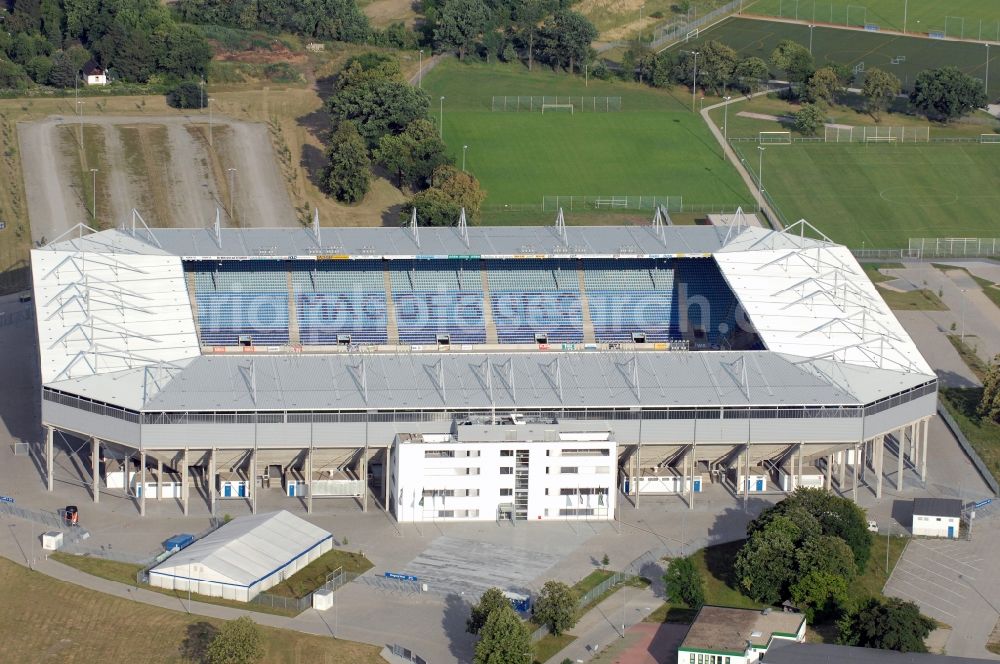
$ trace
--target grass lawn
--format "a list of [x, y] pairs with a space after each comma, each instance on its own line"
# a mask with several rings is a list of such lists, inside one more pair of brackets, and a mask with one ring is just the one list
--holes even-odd
[[966, 340], [962, 339], [961, 335], [957, 334], [947, 334], [948, 339], [970, 370], [982, 381], [985, 377], [988, 371], [988, 366], [978, 355], [975, 351], [967, 342], [971, 337], [966, 334]]
[[[866, 69], [879, 68], [894, 74], [903, 84], [904, 91], [909, 89], [919, 71], [952, 64], [973, 77], [984, 78], [986, 67], [986, 50], [981, 43], [934, 40], [861, 31], [852, 31], [820, 27], [813, 29], [813, 53], [819, 67], [828, 62], [838, 62], [854, 67], [863, 62]], [[780, 41], [789, 39], [804, 45], [809, 45], [810, 33], [809, 25], [736, 18], [730, 18], [700, 33], [697, 39], [674, 47], [690, 49], [709, 40], [721, 41], [737, 50], [742, 57], [757, 56], [768, 62], [771, 52]], [[990, 69], [991, 89], [1000, 85], [1000, 68], [1000, 52], [992, 48], [990, 52], [991, 65]], [[953, 15], [950, 3], [938, 3], [949, 15]], [[905, 55], [906, 60], [894, 65], [892, 59]], [[786, 8], [795, 4], [794, 0], [782, 0]], [[860, 18], [861, 11], [852, 9], [852, 15], [856, 12]], [[896, 3], [902, 5], [898, 0], [882, 0]], [[993, 3], [993, 7], [1000, 11], [1000, 5]], [[806, 5], [809, 0], [804, 0], [799, 6]]]
[[[853, 248], [905, 248], [909, 237], [988, 237], [995, 234], [995, 211], [1000, 204], [1000, 152], [980, 144], [932, 144], [878, 145], [822, 143], [798, 144], [768, 147], [763, 158], [764, 184], [787, 220], [805, 218], [834, 240]], [[752, 144], [733, 144], [746, 155]], [[748, 161], [755, 170], [759, 162], [754, 154]]]
[[942, 401], [948, 410], [994, 477], [1000, 481], [1000, 425], [990, 421], [980, 419], [975, 412], [982, 395], [982, 388], [942, 388], [940, 392]]
[[[28, 570], [5, 559], [0, 559], [0, 585], [5, 593], [0, 608], [0, 641], [4, 642], [4, 661], [55, 661], [72, 664], [100, 661], [163, 662], [199, 661], [184, 645], [185, 639], [196, 632], [212, 632], [222, 625], [223, 621], [150, 606], [90, 590]], [[354, 664], [375, 664], [381, 661], [378, 647], [261, 626], [265, 651], [263, 661], [275, 664], [292, 664], [300, 662], [350, 662]]]
[[[81, 556], [56, 552], [50, 555], [56, 561], [97, 577], [156, 592], [185, 600], [190, 596], [184, 591], [178, 591], [137, 584], [136, 576], [143, 566], [87, 556]], [[298, 615], [298, 611], [288, 610], [206, 596], [191, 592], [190, 598], [194, 601], [245, 610], [292, 617]]]
[[883, 288], [877, 286], [877, 290], [892, 310], [928, 310], [941, 311], [949, 309], [932, 290], [922, 289], [904, 292], [900, 292]]
[[534, 654], [533, 659], [534, 664], [543, 664], [560, 651], [574, 641], [578, 637], [565, 633], [558, 636], [551, 634], [545, 636], [534, 644], [533, 649]]
[[932, 266], [942, 271], [953, 270], [963, 270], [973, 280], [979, 285], [986, 297], [998, 307], [1000, 307], [1000, 289], [997, 284], [987, 279], [978, 276], [970, 272], [967, 268], [949, 265], [932, 263]]
[[[913, 32], [945, 31], [948, 37], [1000, 40], [1000, 5], [993, 0], [950, 0], [946, 3], [939, 0], [909, 0], [905, 4], [895, 0], [864, 0], [860, 3], [824, 0], [802, 0], [798, 3], [787, 0], [754, 0], [744, 5], [744, 13], [750, 13], [844, 25], [863, 26], [867, 23], [879, 25], [883, 29], [902, 31], [904, 27], [904, 4], [906, 12], [906, 31]], [[980, 35], [980, 20], [983, 24]], [[852, 9], [848, 15], [847, 6]]]
[[268, 593], [280, 596], [295, 598], [304, 597], [326, 583], [328, 575], [337, 569], [342, 568], [344, 572], [361, 574], [374, 566], [363, 554], [335, 549], [331, 549], [286, 580], [279, 584], [268, 589]]
[[[529, 73], [522, 65], [486, 65], [444, 60], [424, 78], [423, 87], [432, 97], [431, 117], [438, 117], [443, 101], [444, 139], [457, 165], [462, 163], [463, 145], [467, 145], [466, 168], [477, 176], [487, 193], [485, 208], [541, 204], [543, 196], [608, 196], [613, 195], [682, 196], [685, 204], [752, 205], [752, 197], [730, 164], [721, 159], [721, 149], [697, 115], [690, 112], [690, 97], [682, 91], [656, 90], [639, 84], [591, 80], [586, 88], [583, 79], [541, 68]], [[557, 113], [491, 111], [492, 95], [568, 95], [621, 96], [622, 112], [593, 112]], [[545, 215], [551, 222], [554, 212]]]

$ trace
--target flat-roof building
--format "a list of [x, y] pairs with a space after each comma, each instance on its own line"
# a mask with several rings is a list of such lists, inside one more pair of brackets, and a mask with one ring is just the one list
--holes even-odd
[[773, 643], [780, 640], [801, 641], [805, 638], [806, 620], [803, 614], [770, 610], [770, 608], [759, 610], [712, 606], [706, 605], [699, 611], [678, 650], [677, 664], [750, 664], [758, 661]]

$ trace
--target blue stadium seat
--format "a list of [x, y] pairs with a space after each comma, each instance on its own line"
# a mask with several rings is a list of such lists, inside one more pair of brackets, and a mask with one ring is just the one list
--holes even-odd
[[288, 310], [287, 265], [281, 262], [257, 260], [241, 261], [187, 263], [184, 268], [193, 274], [201, 343], [207, 345], [238, 345], [242, 337], [250, 337], [254, 345], [279, 345], [288, 343]]
[[586, 259], [582, 262], [590, 314], [597, 342], [633, 341], [633, 333], [643, 333], [648, 342], [665, 341], [680, 338], [674, 295], [674, 269], [672, 260], [618, 259]]
[[448, 335], [450, 343], [486, 343], [481, 275], [479, 261], [443, 260], [395, 261], [390, 264], [390, 278], [392, 284], [397, 326], [400, 342], [406, 344], [435, 344], [439, 335]]
[[300, 341], [304, 345], [330, 345], [349, 334], [351, 344], [385, 344], [387, 340], [387, 325], [386, 300], [381, 260], [352, 260], [348, 261], [323, 261], [294, 263], [292, 269], [292, 284], [296, 299], [296, 316], [299, 326]]
[[714, 345], [724, 345], [736, 330], [736, 320], [738, 301], [726, 282], [714, 260], [710, 258], [686, 258], [675, 260], [675, 290], [680, 321], [687, 324], [687, 328], [693, 332], [694, 341]]
[[536, 335], [545, 335], [549, 343], [575, 343], [583, 341], [582, 309], [576, 261], [559, 259], [547, 260], [514, 260], [487, 260], [485, 265], [491, 294], [492, 310], [499, 343], [536, 343]]

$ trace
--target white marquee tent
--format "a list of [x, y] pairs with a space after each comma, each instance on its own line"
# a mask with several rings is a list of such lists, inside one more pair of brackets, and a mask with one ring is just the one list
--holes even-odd
[[167, 559], [149, 572], [149, 581], [152, 586], [184, 591], [189, 589], [198, 594], [248, 602], [259, 593], [281, 582], [332, 548], [332, 534], [286, 511], [270, 513], [239, 517]]

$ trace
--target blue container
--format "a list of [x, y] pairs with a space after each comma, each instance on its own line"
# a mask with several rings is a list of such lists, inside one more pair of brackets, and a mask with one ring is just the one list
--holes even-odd
[[163, 543], [164, 549], [168, 551], [175, 550], [181, 550], [195, 541], [194, 536], [189, 534], [179, 534], [168, 539]]

